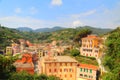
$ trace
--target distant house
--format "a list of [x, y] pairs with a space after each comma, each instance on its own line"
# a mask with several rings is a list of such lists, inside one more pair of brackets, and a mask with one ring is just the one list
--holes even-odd
[[75, 80], [97, 80], [97, 79], [98, 75], [97, 77], [98, 67], [97, 66], [86, 64], [78, 64], [77, 67], [77, 79]]
[[6, 55], [12, 55], [13, 54], [13, 50], [12, 47], [8, 46], [6, 48]]
[[100, 57], [100, 48], [101, 38], [95, 35], [89, 35], [86, 37], [82, 38], [82, 47], [81, 45], [80, 51], [81, 55], [86, 56], [98, 58]]
[[19, 53], [20, 53], [20, 45], [15, 43], [12, 43], [12, 45], [13, 55]]
[[14, 63], [15, 68], [16, 66], [16, 71], [18, 72], [22, 71], [26, 71], [31, 74], [34, 74], [34, 65], [32, 61], [32, 55], [28, 53], [26, 53], [22, 55], [22, 59], [18, 60]]
[[60, 77], [61, 79], [62, 80], [76, 80], [76, 69], [77, 61], [74, 59], [68, 56], [57, 56], [53, 57], [45, 57], [40, 61], [39, 61], [38, 65], [39, 69], [38, 67], [40, 75], [41, 73], [45, 74], [49, 76], [49, 75], [53, 75], [57, 77]]

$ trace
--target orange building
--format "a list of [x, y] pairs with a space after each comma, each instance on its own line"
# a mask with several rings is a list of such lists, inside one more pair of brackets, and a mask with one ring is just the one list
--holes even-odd
[[75, 80], [97, 80], [97, 77], [98, 67], [93, 65], [87, 64], [78, 64], [77, 67], [77, 79]]
[[81, 55], [86, 56], [98, 58], [100, 57], [100, 47], [101, 39], [97, 36], [93, 35], [89, 35], [86, 37], [82, 38], [82, 47], [81, 45], [80, 51]]
[[42, 73], [49, 75], [54, 75], [61, 78], [61, 80], [76, 80], [76, 69], [77, 61], [74, 59], [68, 56], [57, 56], [53, 57], [45, 57], [40, 61], [39, 62], [38, 66], [39, 64], [39, 71], [40, 75]]
[[16, 68], [16, 70], [17, 72], [22, 71], [26, 71], [31, 74], [34, 74], [34, 65], [32, 61], [32, 55], [27, 53], [26, 53], [22, 55], [22, 59], [18, 60], [14, 63], [14, 65]]

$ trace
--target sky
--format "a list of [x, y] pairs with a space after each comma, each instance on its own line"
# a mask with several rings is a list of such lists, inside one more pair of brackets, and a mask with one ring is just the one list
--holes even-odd
[[73, 28], [80, 26], [86, 26], [86, 25], [95, 27], [100, 28], [111, 28], [113, 29], [119, 26], [120, 26], [120, 0], [0, 0], [0, 24], [4, 26], [6, 26], [10, 28], [25, 27], [29, 27], [33, 29], [44, 28], [48, 27], [50, 28], [56, 26], [66, 27]]

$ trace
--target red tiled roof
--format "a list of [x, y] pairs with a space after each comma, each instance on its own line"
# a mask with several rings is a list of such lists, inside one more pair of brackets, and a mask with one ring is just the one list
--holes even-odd
[[81, 64], [76, 65], [81, 68], [85, 68], [89, 69], [98, 70], [98, 67], [94, 65], [88, 64], [83, 64], [79, 63]]
[[22, 56], [22, 59], [20, 60], [16, 60], [16, 62], [20, 62], [25, 63], [23, 62], [30, 63], [32, 62], [32, 55], [28, 53], [24, 53]]
[[94, 35], [88, 35], [87, 37], [81, 38], [84, 39], [99, 39], [99, 37]]

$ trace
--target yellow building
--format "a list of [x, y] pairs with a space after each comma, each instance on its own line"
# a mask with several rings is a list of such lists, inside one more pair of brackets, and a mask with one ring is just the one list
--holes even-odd
[[89, 35], [86, 37], [82, 38], [82, 47], [81, 45], [80, 51], [81, 55], [86, 56], [98, 58], [100, 57], [100, 47], [101, 39], [97, 36], [93, 35]]
[[13, 50], [12, 47], [8, 47], [10, 46], [6, 47], [6, 55], [12, 55], [13, 54]]
[[40, 72], [38, 73], [43, 73], [49, 75], [53, 75], [57, 77], [60, 77], [61, 79], [62, 80], [76, 80], [76, 69], [77, 61], [74, 59], [68, 56], [56, 56], [54, 57], [45, 57], [38, 63], [39, 65], [39, 70]]

